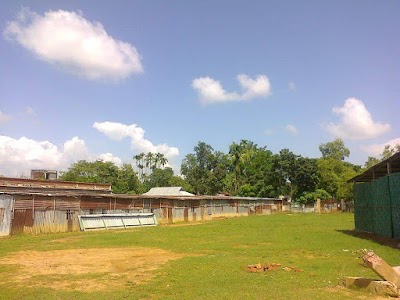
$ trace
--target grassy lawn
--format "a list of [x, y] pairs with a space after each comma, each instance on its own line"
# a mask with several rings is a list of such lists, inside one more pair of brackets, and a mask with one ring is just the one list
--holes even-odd
[[[386, 299], [360, 291], [349, 290], [338, 287], [338, 277], [343, 276], [361, 276], [371, 278], [378, 278], [372, 271], [362, 266], [357, 249], [372, 249], [392, 265], [400, 265], [400, 250], [379, 244], [371, 240], [360, 238], [344, 233], [354, 228], [353, 214], [286, 214], [267, 216], [259, 216], [210, 221], [196, 225], [170, 225], [126, 230], [81, 232], [30, 236], [26, 235], [0, 239], [0, 299], [237, 299]], [[259, 263], [280, 263], [284, 267], [294, 267], [304, 270], [299, 272], [281, 270], [258, 273], [251, 273], [245, 270], [247, 265]]]

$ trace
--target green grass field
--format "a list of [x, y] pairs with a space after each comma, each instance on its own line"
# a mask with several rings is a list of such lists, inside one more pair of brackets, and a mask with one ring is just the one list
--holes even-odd
[[[124, 230], [14, 236], [0, 239], [0, 299], [271, 299], [384, 299], [359, 290], [348, 290], [338, 286], [338, 278], [342, 276], [361, 276], [371, 278], [379, 278], [372, 271], [362, 266], [360, 255], [357, 251], [361, 249], [372, 249], [392, 265], [400, 265], [400, 250], [348, 234], [354, 227], [353, 214], [288, 214], [247, 217], [211, 221], [194, 225], [170, 225]], [[304, 270], [299, 272], [281, 270], [256, 273], [246, 272], [246, 265], [260, 263], [280, 263], [284, 267], [294, 267]]]

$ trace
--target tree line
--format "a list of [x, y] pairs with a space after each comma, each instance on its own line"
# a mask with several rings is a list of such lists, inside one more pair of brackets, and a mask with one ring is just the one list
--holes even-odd
[[135, 164], [125, 164], [120, 168], [113, 163], [100, 161], [90, 162], [82, 160], [70, 166], [68, 170], [61, 175], [60, 179], [68, 181], [77, 181], [103, 183], [110, 183], [114, 193], [124, 193], [141, 194], [153, 187], [168, 186], [182, 186], [186, 191], [201, 195], [215, 195], [221, 193], [236, 196], [259, 197], [276, 197], [283, 196], [291, 198], [298, 202], [304, 203], [313, 201], [318, 197], [322, 199], [352, 199], [352, 186], [347, 181], [379, 161], [392, 155], [400, 150], [400, 146], [392, 147], [386, 146], [382, 153], [380, 159], [369, 157], [364, 167], [344, 161], [351, 154], [341, 138], [319, 145], [321, 158], [309, 158], [296, 154], [288, 149], [283, 149], [274, 154], [265, 146], [261, 147], [249, 140], [243, 140], [232, 143], [226, 153], [214, 150], [212, 146], [201, 141], [194, 147], [193, 152], [186, 155], [181, 164], [181, 176], [175, 175], [171, 167], [166, 166], [169, 162], [162, 153], [141, 153], [133, 156]]

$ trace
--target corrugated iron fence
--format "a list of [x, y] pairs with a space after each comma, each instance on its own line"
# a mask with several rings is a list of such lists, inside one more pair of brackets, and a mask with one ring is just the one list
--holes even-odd
[[355, 184], [354, 189], [355, 206], [354, 210], [355, 214], [355, 226], [357, 230], [369, 232], [386, 237], [400, 238], [400, 173], [395, 173], [376, 180], [372, 182]]
[[5, 235], [23, 233], [36, 233], [80, 231], [78, 215], [141, 213], [153, 213], [159, 223], [187, 222], [208, 220], [213, 218], [259, 214], [272, 214], [282, 210], [280, 200], [274, 199], [190, 199], [181, 199], [177, 198], [163, 199], [118, 196], [108, 195], [46, 194], [35, 194], [27, 193], [21, 194], [3, 195], [0, 199], [0, 234]]

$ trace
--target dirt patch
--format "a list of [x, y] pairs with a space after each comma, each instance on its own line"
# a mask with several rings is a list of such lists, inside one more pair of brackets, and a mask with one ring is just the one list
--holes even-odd
[[24, 286], [36, 286], [58, 289], [63, 289], [85, 291], [102, 290], [118, 288], [129, 285], [136, 285], [147, 281], [154, 277], [157, 270], [169, 261], [179, 259], [185, 256], [185, 255], [172, 252], [160, 249], [148, 248], [100, 248], [96, 249], [82, 249], [47, 251], [46, 252], [30, 251], [18, 252], [0, 259], [0, 265], [15, 265], [20, 268], [12, 274], [8, 274], [4, 280], [14, 284], [20, 284]]

